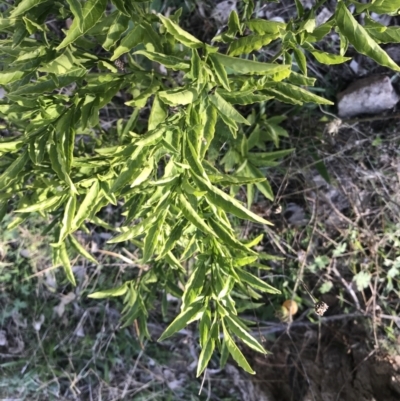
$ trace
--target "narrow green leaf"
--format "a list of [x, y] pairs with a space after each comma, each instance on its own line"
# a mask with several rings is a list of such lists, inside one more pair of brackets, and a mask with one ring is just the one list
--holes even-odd
[[228, 54], [231, 56], [235, 56], [243, 54], [248, 54], [254, 51], [258, 51], [263, 47], [267, 45], [280, 36], [278, 32], [274, 34], [266, 34], [260, 35], [256, 34], [243, 37], [240, 38], [231, 43], [228, 50]]
[[356, 20], [352, 15], [343, 1], [340, 1], [337, 6], [335, 15], [337, 24], [340, 31], [349, 41], [359, 53], [366, 55], [374, 60], [379, 64], [392, 69], [396, 71], [400, 71], [399, 67], [377, 43], [372, 39], [368, 33]]
[[75, 18], [63, 41], [61, 43], [55, 50], [59, 50], [67, 46], [72, 43], [81, 36], [91, 29], [99, 21], [103, 14], [106, 8], [107, 4], [107, 0], [87, 0], [84, 4], [82, 11], [83, 17], [83, 24], [80, 29], [79, 23], [78, 19]]
[[244, 253], [250, 253], [255, 254], [255, 252], [250, 249], [236, 238], [234, 234], [228, 231], [228, 230], [222, 223], [218, 222], [213, 219], [209, 219], [208, 221], [210, 225], [220, 239], [231, 248], [236, 249]]
[[23, 78], [24, 76], [28, 74], [28, 72], [24, 71], [13, 70], [11, 71], [1, 71], [0, 74], [0, 85], [6, 85], [19, 80]]
[[129, 18], [123, 14], [119, 13], [116, 16], [115, 22], [111, 25], [109, 29], [105, 40], [102, 45], [103, 48], [108, 51], [112, 48], [121, 37], [123, 33], [127, 30], [129, 22]]
[[183, 302], [181, 307], [184, 309], [194, 301], [199, 294], [204, 285], [205, 281], [205, 277], [207, 269], [207, 265], [201, 260], [195, 267], [186, 284], [183, 296], [182, 297]]
[[182, 105], [187, 105], [197, 100], [198, 96], [196, 89], [192, 88], [187, 89], [171, 90], [158, 92], [158, 95], [161, 101], [162, 101], [166, 104], [173, 106]]
[[26, 207], [15, 210], [16, 213], [31, 213], [40, 211], [44, 211], [50, 208], [54, 205], [58, 203], [59, 201], [63, 196], [64, 195], [57, 195], [59, 196], [54, 196], [37, 203]]
[[278, 33], [282, 30], [283, 32], [286, 28], [286, 24], [284, 23], [262, 19], [253, 19], [246, 21], [246, 24], [250, 30], [259, 34], [271, 34], [273, 35]]
[[[274, 200], [274, 195], [271, 187], [267, 179], [264, 180], [266, 181], [255, 183], [255, 184], [260, 192], [268, 199], [272, 201]], [[250, 163], [247, 163], [246, 167], [245, 168], [247, 175], [257, 178], [266, 178], [264, 174], [254, 166]]]
[[206, 344], [208, 340], [211, 326], [211, 313], [209, 309], [206, 309], [203, 314], [200, 320], [199, 329], [199, 338], [200, 346], [203, 348]]
[[68, 237], [68, 239], [71, 245], [75, 250], [76, 252], [88, 260], [97, 265], [98, 263], [96, 259], [86, 250], [72, 234], [71, 233]]
[[84, 26], [84, 18], [82, 8], [80, 3], [79, 0], [67, 0], [68, 3], [73, 14], [75, 18], [78, 22], [78, 25], [80, 32], [83, 32]]
[[[67, 168], [64, 154], [60, 143], [56, 143], [58, 145], [50, 144], [49, 149], [49, 157], [51, 162], [51, 166], [53, 170], [61, 180], [65, 182], [70, 188], [72, 192], [76, 193], [76, 189], [68, 173], [67, 172]], [[56, 138], [53, 139], [58, 142]]]
[[27, 151], [25, 150], [4, 172], [0, 177], [0, 190], [4, 189], [13, 182], [15, 181], [18, 175], [26, 166], [29, 160], [29, 155]]
[[168, 210], [167, 206], [159, 215], [157, 219], [155, 224], [149, 229], [146, 235], [144, 240], [143, 257], [142, 259], [143, 263], [147, 263], [154, 255], [156, 249], [158, 245], [160, 232], [165, 220]]
[[119, 287], [101, 291], [96, 292], [88, 295], [88, 298], [99, 299], [122, 296], [126, 294], [128, 290], [128, 288], [127, 283], [125, 283], [120, 286]]
[[63, 266], [67, 278], [73, 286], [76, 286], [76, 282], [75, 279], [70, 262], [67, 251], [65, 243], [64, 242], [60, 245], [59, 250], [59, 259], [61, 263]]
[[153, 130], [160, 124], [164, 122], [167, 117], [167, 113], [166, 106], [161, 102], [160, 98], [156, 95], [153, 102], [148, 123], [148, 131], [152, 131]]
[[72, 223], [73, 229], [77, 229], [81, 226], [85, 219], [89, 219], [91, 216], [91, 214], [99, 200], [100, 185], [98, 180], [95, 181], [87, 193], [85, 197], [81, 203], [75, 216]]
[[230, 91], [230, 86], [229, 81], [225, 67], [222, 64], [213, 54], [209, 54], [209, 60], [211, 61], [213, 68], [214, 66], [214, 71], [212, 71], [216, 74], [217, 82], [218, 82], [228, 91]]
[[273, 94], [279, 94], [284, 95], [279, 100], [295, 104], [301, 104], [304, 102], [310, 102], [314, 103], [321, 104], [333, 105], [334, 103], [326, 99], [312, 93], [306, 90], [291, 84], [282, 82], [277, 82], [275, 83], [267, 83], [265, 86], [265, 92]]
[[208, 104], [206, 110], [203, 122], [204, 129], [203, 130], [203, 138], [201, 144], [200, 155], [200, 159], [203, 159], [214, 137], [216, 124], [218, 115], [217, 109], [212, 104]]
[[389, 14], [398, 12], [400, 9], [400, 0], [375, 0], [370, 6], [368, 9], [370, 12], [374, 12], [378, 14]]
[[237, 321], [235, 316], [230, 317], [229, 315], [224, 317], [224, 321], [226, 321], [228, 326], [231, 331], [247, 345], [254, 350], [261, 353], [265, 354], [267, 353], [261, 344], [253, 337], [246, 331], [243, 328]]
[[133, 53], [136, 54], [142, 55], [151, 60], [163, 65], [168, 68], [170, 68], [176, 71], [182, 70], [183, 71], [189, 71], [190, 67], [189, 63], [185, 61], [180, 58], [151, 51], [140, 50]]
[[307, 75], [307, 61], [305, 56], [302, 50], [296, 47], [293, 48], [295, 59], [301, 72], [305, 75]]
[[236, 72], [236, 73], [245, 74], [270, 75], [277, 73], [290, 71], [291, 67], [288, 65], [271, 64], [254, 61], [223, 55], [219, 53], [216, 53], [212, 56], [215, 58], [223, 65]]
[[225, 91], [219, 89], [218, 92], [226, 101], [232, 104], [246, 105], [261, 102], [268, 101], [274, 97], [262, 94], [255, 94], [253, 89], [241, 91], [234, 91], [229, 92]]
[[251, 374], [255, 374], [255, 373], [248, 363], [246, 359], [242, 353], [236, 345], [225, 326], [223, 322], [224, 341], [227, 348], [229, 352], [232, 356], [233, 358], [238, 364], [241, 367], [247, 372]]
[[330, 65], [340, 64], [345, 62], [352, 59], [350, 58], [352, 57], [345, 57], [340, 55], [332, 54], [317, 50], [314, 50], [310, 51], [317, 61], [323, 64]]
[[166, 243], [164, 248], [156, 260], [159, 260], [164, 257], [167, 253], [173, 249], [176, 243], [181, 237], [183, 232], [188, 225], [188, 223], [186, 219], [181, 219], [174, 227], [169, 235]]
[[186, 46], [192, 48], [196, 48], [203, 47], [203, 43], [196, 38], [192, 35], [185, 31], [178, 25], [170, 19], [165, 17], [159, 13], [158, 16], [166, 29], [175, 39]]
[[3, 153], [9, 153], [14, 152], [21, 148], [23, 146], [24, 142], [23, 140], [18, 140], [14, 141], [4, 141], [6, 142], [0, 141], [0, 152]]
[[211, 338], [209, 338], [202, 350], [200, 354], [197, 368], [196, 377], [199, 377], [203, 372], [206, 368], [212, 356], [213, 352], [215, 348], [215, 340]]
[[158, 342], [162, 341], [167, 338], [171, 336], [177, 332], [181, 330], [194, 319], [200, 318], [199, 313], [203, 306], [202, 302], [198, 302], [189, 306], [187, 309], [181, 312], [167, 328], [158, 340]]
[[202, 190], [207, 191], [206, 197], [210, 203], [218, 207], [227, 212], [235, 215], [240, 218], [258, 223], [264, 224], [271, 225], [271, 223], [247, 209], [239, 202], [218, 188], [212, 185], [201, 177], [194, 174], [192, 176], [198, 186]]
[[10, 15], [14, 18], [23, 14], [30, 10], [30, 9], [48, 1], [49, 0], [22, 0], [17, 6], [11, 13]]
[[208, 227], [208, 226], [192, 207], [184, 195], [180, 194], [178, 197], [179, 201], [179, 206], [183, 214], [193, 225], [206, 234], [216, 237], [216, 235], [211, 228]]
[[112, 57], [111, 56], [111, 61], [115, 61], [117, 59], [122, 55], [126, 53], [132, 49], [142, 42], [143, 38], [143, 30], [142, 26], [138, 25], [136, 25], [122, 40], [120, 45], [116, 48]]
[[71, 195], [68, 200], [65, 206], [63, 218], [61, 222], [61, 225], [59, 237], [59, 245], [65, 239], [68, 234], [70, 234], [73, 229], [73, 225], [72, 225], [75, 214], [76, 208], [76, 199], [75, 195]]
[[255, 276], [249, 273], [242, 269], [236, 269], [237, 276], [241, 279], [240, 280], [261, 291], [273, 294], [279, 294], [282, 292], [267, 283]]
[[210, 101], [214, 104], [214, 105], [217, 109], [219, 113], [239, 123], [241, 123], [247, 125], [252, 125], [238, 112], [237, 112], [235, 108], [229, 103], [217, 92], [214, 93], [209, 96]]

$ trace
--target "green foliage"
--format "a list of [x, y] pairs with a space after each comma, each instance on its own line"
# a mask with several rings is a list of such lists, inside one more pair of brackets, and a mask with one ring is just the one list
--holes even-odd
[[[251, 249], [261, 238], [247, 244], [238, 238], [228, 215], [266, 225], [270, 223], [249, 210], [256, 188], [268, 199], [273, 200], [273, 191], [266, 177], [267, 170], [292, 150], [273, 150], [288, 133], [279, 125], [285, 118], [259, 115], [243, 106], [275, 100], [296, 105], [306, 103], [333, 104], [303, 87], [313, 85], [315, 80], [307, 76], [308, 52], [322, 64], [346, 63], [345, 49], [349, 43], [359, 52], [394, 70], [400, 69], [377, 43], [400, 42], [393, 31], [367, 19], [367, 26], [361, 26], [343, 1], [339, 1], [335, 15], [319, 28], [315, 24], [315, 10], [305, 11], [297, 0], [298, 18], [286, 24], [252, 18], [253, 1], [246, 1], [242, 16], [231, 13], [227, 31], [212, 40], [228, 50], [226, 55], [219, 47], [202, 42], [179, 26], [180, 10], [169, 18], [151, 13], [146, 2], [117, 0], [61, 1], [23, 0], [2, 12], [0, 27], [2, 33], [0, 82], [7, 94], [0, 104], [0, 113], [13, 135], [0, 141], [0, 216], [4, 217], [7, 207], [16, 217], [7, 227], [15, 227], [36, 211], [52, 215], [53, 222], [48, 229], [53, 235], [53, 265], [63, 265], [68, 281], [75, 284], [69, 256], [70, 249], [96, 264], [95, 259], [73, 237], [75, 230], [87, 230], [87, 224], [99, 225], [113, 230], [116, 235], [109, 243], [129, 241], [142, 251], [139, 264], [152, 266], [120, 287], [93, 293], [92, 298], [123, 296], [125, 325], [137, 321], [141, 338], [149, 336], [146, 326], [148, 313], [158, 292], [170, 293], [182, 300], [181, 311], [159, 340], [171, 336], [192, 322], [199, 320], [201, 352], [197, 374], [203, 373], [216, 347], [220, 351], [222, 366], [229, 353], [244, 370], [254, 373], [235, 342], [235, 336], [256, 351], [265, 352], [262, 346], [248, 333], [246, 325], [237, 315], [243, 301], [261, 297], [260, 293], [278, 294], [278, 290], [244, 268], [248, 265], [260, 267], [256, 252]], [[126, 107], [132, 107], [130, 119], [117, 118], [117, 124], [106, 132], [101, 120], [119, 99], [118, 93], [127, 94]], [[315, 45], [333, 29], [338, 29], [344, 44], [339, 55], [316, 50]], [[391, 0], [382, 0], [367, 4], [356, 3], [356, 12], [397, 12], [400, 6]], [[111, 227], [101, 220], [101, 210], [109, 204], [123, 208], [124, 223], [120, 226]], [[274, 42], [280, 42], [280, 53], [268, 64], [248, 55]], [[48, 29], [46, 21], [56, 18], [62, 25], [67, 17], [73, 17], [73, 23], [63, 34], [62, 40]], [[247, 189], [247, 207], [233, 196], [245, 184]], [[370, 278], [360, 271], [355, 283], [363, 289]], [[118, 69], [112, 62], [124, 55], [127, 65]], [[223, 155], [219, 155], [223, 144], [227, 144]], [[160, 64], [167, 70], [161, 74]]]

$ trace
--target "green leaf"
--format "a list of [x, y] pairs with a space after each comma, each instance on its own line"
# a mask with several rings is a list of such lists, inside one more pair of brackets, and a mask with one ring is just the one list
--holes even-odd
[[370, 12], [374, 12], [378, 14], [389, 14], [398, 12], [400, 8], [400, 0], [377, 0], [373, 2], [372, 3], [368, 9]]
[[16, 180], [19, 173], [25, 168], [27, 163], [29, 160], [29, 155], [27, 151], [25, 150], [4, 172], [0, 177], [0, 190], [3, 190], [9, 185]]
[[258, 166], [269, 166], [269, 163], [275, 160], [280, 159], [292, 153], [296, 149], [292, 148], [291, 149], [287, 149], [271, 152], [260, 152], [256, 153], [250, 152], [247, 157], [248, 159], [253, 165]]
[[84, 26], [84, 20], [83, 11], [80, 3], [79, 0], [67, 0], [68, 3], [73, 14], [75, 18], [78, 22], [78, 26], [80, 31], [83, 32]]
[[352, 57], [346, 57], [339, 55], [332, 54], [321, 51], [315, 50], [311, 50], [313, 51], [310, 51], [316, 59], [317, 61], [323, 64], [331, 65], [340, 64], [345, 62], [352, 59], [350, 58]]
[[114, 238], [108, 241], [109, 244], [111, 244], [125, 241], [130, 240], [140, 235], [141, 235], [153, 225], [156, 220], [158, 216], [156, 215], [151, 215], [137, 224], [133, 227]]
[[[256, 183], [255, 184], [260, 192], [268, 199], [272, 201], [274, 200], [274, 195], [271, 187], [268, 181], [268, 180], [265, 179], [265, 181]], [[264, 174], [254, 166], [250, 163], [247, 163], [246, 167], [245, 168], [246, 173], [251, 177], [260, 178], [266, 178]]]
[[237, 73], [242, 74], [271, 75], [277, 73], [290, 71], [291, 66], [287, 65], [271, 64], [253, 61], [224, 55], [216, 53], [212, 56], [217, 59], [221, 64]]
[[252, 19], [248, 21], [246, 21], [246, 24], [250, 30], [259, 34], [271, 34], [273, 35], [278, 33], [282, 30], [283, 32], [286, 28], [286, 24], [284, 23], [262, 19]]
[[161, 101], [157, 94], [154, 98], [148, 122], [148, 131], [152, 131], [153, 130], [160, 124], [164, 122], [167, 117], [167, 110], [165, 106]]
[[307, 75], [307, 61], [305, 56], [302, 50], [296, 47], [293, 48], [295, 58], [299, 68], [301, 72], [305, 75]]
[[361, 291], [368, 287], [370, 283], [371, 279], [372, 276], [370, 272], [364, 271], [360, 271], [360, 272], [356, 274], [353, 278], [353, 281], [356, 283], [358, 291]]
[[119, 13], [116, 16], [115, 21], [110, 27], [107, 33], [107, 36], [105, 40], [102, 45], [105, 50], [110, 51], [110, 50], [120, 38], [125, 31], [127, 30], [129, 22], [129, 18], [123, 14]]
[[207, 191], [206, 197], [210, 203], [218, 207], [227, 212], [235, 215], [240, 218], [263, 224], [270, 225], [271, 223], [247, 209], [239, 202], [218, 188], [212, 185], [203, 178], [193, 174], [192, 177], [198, 186], [202, 190]]
[[236, 35], [238, 31], [242, 36], [242, 31], [240, 22], [239, 17], [236, 11], [234, 10], [232, 10], [229, 16], [228, 25], [228, 34], [231, 35]]
[[224, 321], [228, 323], [227, 324], [230, 330], [247, 345], [254, 350], [261, 353], [265, 354], [267, 353], [261, 344], [253, 337], [246, 331], [243, 328], [238, 322], [236, 316], [229, 316], [229, 315], [224, 317]]
[[184, 195], [180, 194], [178, 197], [179, 202], [179, 206], [183, 214], [186, 218], [189, 221], [198, 229], [206, 234], [216, 237], [216, 235], [212, 229], [208, 227], [204, 221], [197, 213], [192, 207]]
[[89, 260], [95, 264], [97, 265], [98, 263], [96, 259], [87, 251], [71, 233], [68, 237], [68, 239], [71, 245], [75, 250], [76, 252], [88, 260]]
[[78, 19], [75, 18], [63, 41], [61, 43], [56, 49], [57, 51], [67, 46], [72, 43], [81, 36], [91, 29], [100, 19], [102, 17], [107, 5], [107, 0], [87, 0], [84, 4], [82, 11], [83, 17], [83, 22], [82, 29], [80, 29]]
[[371, 38], [367, 32], [354, 18], [347, 8], [345, 2], [339, 2], [336, 11], [336, 22], [341, 33], [345, 36], [358, 52], [371, 58], [379, 64], [390, 68], [396, 71], [400, 71], [399, 67], [375, 41]]
[[71, 195], [68, 200], [65, 206], [63, 218], [61, 222], [61, 225], [59, 237], [59, 245], [65, 239], [68, 234], [70, 234], [73, 229], [73, 220], [75, 215], [76, 207], [76, 199], [75, 195]]
[[218, 92], [227, 102], [233, 104], [246, 105], [261, 102], [268, 101], [274, 97], [262, 94], [255, 94], [254, 89], [239, 91], [233, 91], [229, 92], [219, 89]]
[[156, 260], [159, 260], [165, 256], [168, 252], [172, 250], [176, 243], [182, 236], [183, 231], [184, 231], [188, 224], [187, 220], [183, 219], [177, 222], [168, 237], [167, 241], [164, 248]]
[[207, 265], [202, 261], [196, 264], [196, 265], [185, 286], [184, 293], [182, 297], [182, 308], [185, 309], [187, 305], [190, 305], [196, 298], [199, 294], [204, 285], [205, 281], [205, 277], [207, 270]]
[[168, 32], [178, 41], [188, 47], [193, 48], [199, 48], [204, 46], [204, 44], [196, 38], [184, 30], [178, 25], [170, 19], [165, 17], [161, 14], [157, 14], [160, 20]]
[[142, 50], [137, 50], [134, 54], [142, 55], [151, 60], [163, 65], [168, 68], [170, 68], [176, 71], [182, 70], [183, 71], [189, 71], [190, 67], [189, 63], [185, 61], [180, 58], [155, 52]]
[[142, 259], [143, 263], [147, 263], [154, 255], [155, 250], [159, 242], [159, 237], [161, 228], [163, 225], [168, 211], [168, 207], [163, 210], [158, 217], [155, 224], [149, 229], [145, 237], [144, 244], [143, 253], [143, 257]]
[[141, 25], [136, 25], [122, 40], [120, 45], [116, 48], [113, 55], [110, 60], [114, 61], [122, 55], [126, 53], [138, 45], [143, 42], [143, 29]]
[[49, 0], [22, 0], [17, 6], [11, 13], [10, 16], [14, 18], [23, 14], [30, 10], [30, 9], [48, 1]]
[[76, 282], [75, 279], [70, 262], [67, 252], [66, 246], [64, 242], [63, 242], [58, 249], [59, 259], [64, 269], [67, 278], [73, 286], [76, 286]]
[[244, 356], [232, 339], [227, 329], [226, 328], [224, 323], [223, 322], [224, 341], [227, 348], [230, 354], [231, 354], [233, 358], [238, 364], [241, 367], [247, 372], [251, 374], [255, 374], [255, 373], [248, 363]]
[[56, 140], [58, 139], [53, 137], [53, 141], [55, 141], [58, 145], [50, 144], [49, 149], [49, 157], [51, 162], [51, 166], [53, 170], [61, 180], [65, 182], [70, 188], [72, 192], [76, 193], [76, 189], [67, 171], [67, 167], [64, 153], [60, 143]]
[[215, 341], [214, 339], [210, 337], [203, 348], [200, 354], [197, 368], [196, 377], [200, 376], [207, 366], [212, 356], [213, 352], [215, 348]]
[[88, 192], [87, 192], [85, 197], [81, 203], [75, 216], [72, 223], [74, 230], [81, 226], [85, 219], [89, 219], [91, 216], [91, 214], [100, 198], [103, 196], [99, 196], [100, 188], [99, 181], [95, 180]]
[[10, 71], [1, 71], [0, 74], [0, 85], [4, 85], [17, 81], [21, 79], [26, 75], [29, 73], [25, 71], [14, 70]]
[[208, 221], [210, 225], [220, 239], [230, 247], [238, 250], [244, 253], [256, 253], [250, 249], [236, 238], [235, 234], [229, 231], [226, 226], [222, 223], [213, 219], [209, 219]]
[[273, 294], [279, 294], [282, 292], [255, 276], [249, 273], [242, 269], [236, 269], [237, 276], [239, 277], [241, 281], [247, 283], [252, 287], [262, 291], [265, 292]]
[[310, 102], [314, 103], [321, 104], [333, 105], [334, 103], [330, 101], [312, 93], [306, 90], [291, 84], [282, 82], [277, 82], [275, 83], [267, 83], [264, 88], [267, 93], [275, 94], [279, 96], [279, 94], [284, 95], [278, 99], [284, 102], [295, 104], [301, 104], [304, 102]]
[[231, 56], [235, 56], [243, 54], [248, 54], [254, 51], [260, 50], [262, 47], [266, 46], [274, 40], [280, 36], [278, 32], [273, 35], [269, 34], [257, 35], [251, 35], [240, 38], [231, 43], [228, 50], [228, 54]]
[[59, 196], [54, 196], [37, 203], [26, 207], [15, 210], [14, 212], [19, 213], [31, 213], [40, 211], [44, 211], [51, 208], [53, 206], [58, 203], [63, 196], [64, 195], [57, 195]]
[[198, 96], [197, 91], [193, 88], [187, 89], [171, 90], [158, 92], [158, 95], [161, 101], [162, 101], [166, 104], [173, 106], [182, 105], [187, 105], [197, 100]]
[[218, 82], [228, 91], [230, 91], [230, 86], [229, 81], [225, 67], [222, 64], [213, 54], [209, 54], [209, 59], [211, 63], [214, 68], [214, 72], [216, 76]]
[[247, 125], [251, 125], [241, 114], [237, 112], [235, 108], [230, 104], [221, 96], [220, 96], [218, 92], [214, 92], [216, 93], [210, 95], [209, 98], [210, 100], [214, 105], [217, 109], [219, 113], [225, 116], [234, 121]]
[[5, 153], [14, 152], [21, 148], [23, 146], [24, 142], [23, 140], [17, 140], [15, 141], [0, 141], [0, 152]]
[[196, 320], [200, 318], [199, 313], [203, 307], [202, 301], [189, 306], [187, 309], [181, 312], [167, 328], [158, 340], [158, 342], [162, 341], [167, 338], [171, 336], [177, 332], [181, 330], [188, 324], [192, 321]]
[[88, 295], [88, 298], [99, 299], [122, 296], [126, 294], [128, 290], [128, 286], [126, 282], [120, 286], [119, 287], [101, 291], [96, 292]]
[[204, 124], [203, 135], [204, 141], [203, 139], [201, 143], [200, 158], [203, 159], [214, 137], [216, 124], [218, 115], [217, 110], [212, 104], [208, 104], [206, 109], [204, 118], [203, 123]]

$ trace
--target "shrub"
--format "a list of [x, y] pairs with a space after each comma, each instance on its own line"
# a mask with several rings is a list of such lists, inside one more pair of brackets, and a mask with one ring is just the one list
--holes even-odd
[[[149, 265], [133, 281], [89, 295], [93, 298], [122, 296], [124, 301], [123, 319], [125, 324], [138, 323], [140, 337], [148, 336], [146, 320], [157, 293], [172, 294], [182, 300], [181, 312], [162, 334], [161, 340], [172, 335], [190, 323], [199, 320], [201, 354], [197, 374], [205, 369], [216, 346], [220, 352], [222, 366], [229, 354], [248, 372], [254, 373], [233, 339], [237, 337], [254, 350], [265, 353], [259, 342], [248, 333], [246, 322], [238, 317], [237, 310], [260, 298], [262, 293], [278, 294], [279, 290], [259, 278], [244, 267], [268, 268], [257, 261], [269, 258], [253, 250], [263, 236], [248, 242], [239, 239], [232, 225], [232, 216], [266, 226], [269, 222], [249, 210], [256, 189], [271, 201], [274, 195], [263, 170], [292, 150], [267, 151], [266, 140], [278, 148], [280, 136], [288, 135], [280, 125], [284, 117], [258, 117], [248, 105], [276, 100], [296, 105], [311, 102], [328, 105], [333, 103], [304, 88], [314, 85], [315, 79], [307, 76], [307, 57], [311, 54], [319, 63], [336, 64], [350, 60], [345, 55], [349, 45], [384, 66], [396, 71], [400, 70], [378, 43], [400, 42], [400, 30], [383, 26], [368, 17], [370, 13], [398, 13], [400, 1], [380, 0], [366, 4], [353, 1], [338, 1], [335, 14], [321, 26], [316, 26], [315, 12], [326, 1], [320, 0], [312, 10], [304, 10], [299, 0], [295, 0], [298, 17], [288, 23], [253, 18], [253, 0], [244, 0], [240, 12], [231, 12], [226, 28], [210, 44], [202, 42], [179, 26], [180, 9], [168, 17], [152, 13], [147, 1], [101, 0], [21, 0], [12, 6], [3, 4], [0, 22], [2, 54], [0, 80], [6, 94], [0, 105], [6, 136], [0, 143], [0, 219], [11, 212], [15, 217], [8, 228], [18, 226], [36, 212], [52, 216], [52, 223], [45, 230], [53, 235], [53, 264], [62, 266], [69, 281], [75, 285], [69, 254], [75, 252], [96, 264], [95, 258], [73, 236], [77, 230], [88, 231], [88, 225], [110, 228], [117, 234], [108, 242], [117, 243], [128, 241], [141, 250], [140, 265]], [[334, 29], [340, 36], [339, 55], [320, 51], [317, 44]], [[111, 204], [124, 219], [120, 227], [112, 227], [101, 218], [101, 210]], [[268, 46], [278, 49], [271, 62], [257, 61], [255, 56]], [[234, 197], [243, 185], [247, 190], [247, 207]], [[69, 17], [74, 19], [66, 31], [56, 31]], [[120, 117], [121, 99], [129, 112], [129, 118]], [[365, 12], [364, 27], [357, 22], [356, 16]], [[102, 124], [108, 112], [115, 124]], [[220, 148], [225, 142], [229, 147], [220, 155]], [[349, 4], [354, 4], [354, 14], [349, 11]]]

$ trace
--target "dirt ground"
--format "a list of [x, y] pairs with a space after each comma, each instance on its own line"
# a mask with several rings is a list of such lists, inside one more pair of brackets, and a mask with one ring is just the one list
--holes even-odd
[[247, 354], [256, 372], [254, 377], [244, 375], [231, 365], [227, 367], [227, 371], [232, 377], [244, 401], [396, 401], [400, 399], [400, 355], [391, 356], [386, 352], [367, 345], [365, 340], [367, 336], [364, 319], [345, 319], [341, 321], [337, 320], [317, 328], [295, 326], [278, 334], [275, 340], [266, 342], [266, 346], [272, 353], [266, 356]]

